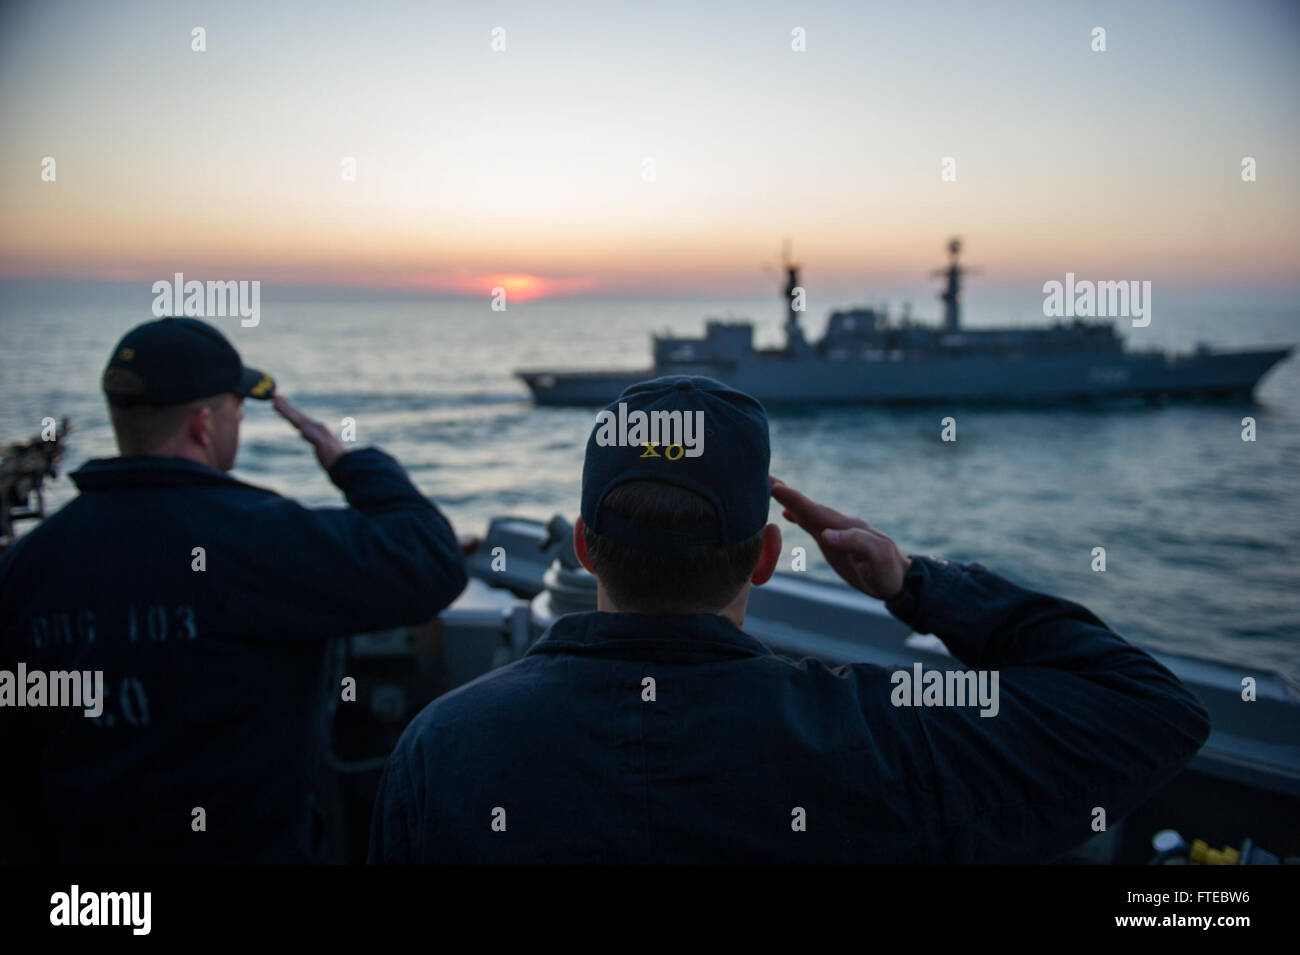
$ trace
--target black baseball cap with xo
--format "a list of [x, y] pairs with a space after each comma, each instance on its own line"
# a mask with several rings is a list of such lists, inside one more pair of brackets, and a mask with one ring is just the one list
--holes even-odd
[[[763, 406], [754, 397], [708, 377], [674, 375], [632, 384], [598, 415], [598, 422], [587, 442], [582, 481], [581, 512], [584, 524], [598, 534], [619, 541], [635, 549], [668, 555], [690, 551], [695, 545], [728, 545], [745, 540], [762, 530], [767, 521], [770, 499], [770, 450], [768, 420]], [[624, 481], [647, 480], [678, 486], [701, 496], [712, 505], [716, 517], [695, 528], [679, 527], [669, 530], [626, 519], [603, 506], [607, 494]], [[643, 437], [626, 428], [626, 439], [610, 440], [638, 415], [643, 420], [684, 425], [696, 420], [693, 449], [663, 447], [674, 438]]]
[[174, 405], [226, 393], [263, 400], [271, 399], [275, 389], [275, 381], [264, 372], [244, 365], [237, 351], [220, 331], [210, 324], [189, 317], [169, 317], [139, 325], [127, 333], [116, 346], [103, 373], [102, 386], [109, 403], [117, 407]]

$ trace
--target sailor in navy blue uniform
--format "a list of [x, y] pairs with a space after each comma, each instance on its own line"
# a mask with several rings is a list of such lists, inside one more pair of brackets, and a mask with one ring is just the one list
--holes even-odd
[[[390, 456], [375, 448], [346, 451], [338, 439], [275, 392], [271, 377], [243, 365], [237, 352], [214, 327], [193, 318], [167, 318], [132, 329], [116, 347], [102, 379], [122, 456], [89, 461], [71, 476], [81, 494], [0, 556], [0, 672], [102, 674], [102, 699], [93, 718], [81, 708], [31, 705], [1, 708], [0, 854], [8, 860], [122, 862], [153, 861], [323, 862], [322, 827], [314, 790], [324, 739], [323, 694], [341, 691], [326, 684], [329, 638], [426, 621], [455, 598], [467, 583], [463, 557], [451, 525]], [[244, 398], [271, 400], [311, 445], [348, 506], [314, 509], [231, 477]]]
[[[405, 730], [388, 763], [373, 815], [369, 860], [377, 863], [1048, 862], [1089, 839], [1099, 806], [1111, 826], [1177, 774], [1209, 736], [1208, 713], [1172, 673], [1075, 602], [1027, 590], [981, 567], [903, 555], [888, 536], [769, 477], [768, 421], [758, 401], [709, 379], [672, 377], [634, 385], [601, 413], [587, 446], [575, 550], [598, 579], [598, 610], [560, 616], [523, 658], [435, 700]], [[782, 552], [779, 528], [767, 522], [770, 497], [817, 541], [832, 568], [918, 632], [938, 635], [973, 680], [969, 684], [866, 663], [837, 667], [779, 657], [742, 629], [749, 591], [769, 579]], [[694, 456], [673, 430], [698, 421]]]

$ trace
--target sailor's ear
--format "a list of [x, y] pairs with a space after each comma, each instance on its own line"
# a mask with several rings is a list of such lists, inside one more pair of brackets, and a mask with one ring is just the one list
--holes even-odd
[[595, 573], [588, 556], [585, 539], [585, 525], [582, 518], [578, 517], [575, 523], [573, 543], [575, 553], [580, 563], [586, 570], [594, 575]]
[[767, 524], [763, 532], [763, 543], [759, 558], [751, 577], [751, 583], [756, 586], [766, 583], [773, 575], [781, 556], [782, 548], [782, 539], [780, 528], [775, 524]]
[[213, 410], [209, 402], [203, 402], [191, 413], [186, 424], [187, 436], [196, 444], [205, 448], [211, 447], [214, 442], [214, 429]]

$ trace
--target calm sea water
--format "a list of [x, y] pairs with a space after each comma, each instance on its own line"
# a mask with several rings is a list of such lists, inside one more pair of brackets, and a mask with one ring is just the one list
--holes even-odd
[[[981, 562], [1020, 581], [1079, 600], [1137, 644], [1279, 670], [1300, 681], [1300, 362], [1293, 358], [1268, 376], [1255, 404], [1201, 404], [1105, 409], [1000, 410], [965, 408], [807, 410], [772, 414], [773, 473], [837, 508], [860, 515], [897, 539], [905, 551]], [[518, 366], [646, 366], [651, 329], [698, 334], [704, 315], [722, 311], [703, 303], [548, 302], [517, 305], [500, 314], [482, 304], [414, 301], [280, 302], [265, 294], [260, 325], [245, 330], [236, 319], [216, 319], [251, 364], [264, 368], [309, 412], [337, 426], [343, 417], [355, 417], [359, 442], [378, 444], [396, 455], [463, 532], [483, 532], [492, 515], [576, 516], [583, 449], [594, 418], [590, 410], [536, 409], [510, 371]], [[147, 295], [142, 304], [53, 306], [10, 301], [0, 307], [0, 441], [34, 434], [43, 416], [70, 416], [75, 428], [64, 473], [89, 458], [115, 453], [97, 382], [110, 348], [125, 329], [149, 317]], [[340, 501], [304, 443], [263, 403], [247, 403], [237, 475], [318, 505]], [[1199, 339], [1232, 346], [1300, 342], [1300, 310], [1169, 309], [1145, 331], [1139, 343], [1189, 349]], [[735, 311], [758, 319], [760, 340], [776, 342], [780, 304], [769, 299]], [[833, 578], [805, 534], [786, 525], [786, 555], [797, 544], [810, 549], [809, 574]], [[940, 418], [951, 413], [959, 423], [956, 443], [940, 441]], [[61, 475], [48, 496], [55, 508], [76, 493]], [[1241, 441], [1241, 418], [1256, 417], [1258, 441]], [[1106, 547], [1107, 572], [1091, 571], [1091, 551]]]

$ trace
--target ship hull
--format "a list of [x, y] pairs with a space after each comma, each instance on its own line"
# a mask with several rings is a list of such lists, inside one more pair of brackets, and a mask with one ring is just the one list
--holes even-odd
[[1007, 356], [915, 357], [870, 361], [791, 358], [775, 353], [737, 362], [704, 362], [616, 372], [576, 371], [518, 371], [539, 405], [595, 406], [608, 403], [630, 384], [660, 375], [686, 374], [710, 376], [748, 393], [768, 405], [827, 404], [928, 404], [949, 402], [1008, 404], [1049, 404], [1139, 399], [1152, 400], [1248, 398], [1265, 373], [1292, 353], [1290, 348], [1167, 355], [1157, 352]]

